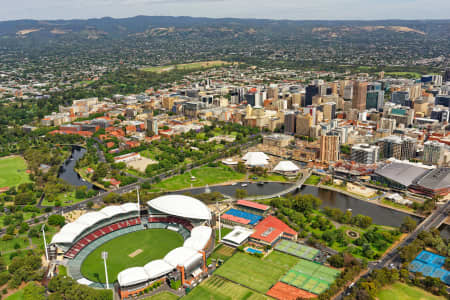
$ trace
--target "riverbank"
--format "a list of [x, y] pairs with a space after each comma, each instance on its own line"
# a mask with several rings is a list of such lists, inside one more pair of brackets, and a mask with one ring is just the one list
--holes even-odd
[[363, 201], [382, 207], [390, 209], [411, 215], [421, 219], [425, 218], [426, 216], [398, 207], [396, 207], [389, 205], [383, 203], [376, 200], [371, 200], [367, 198], [361, 196], [341, 189], [330, 186], [324, 185], [320, 185], [322, 184], [316, 185], [305, 184], [303, 185], [308, 186], [315, 187], [332, 191], [357, 199]]

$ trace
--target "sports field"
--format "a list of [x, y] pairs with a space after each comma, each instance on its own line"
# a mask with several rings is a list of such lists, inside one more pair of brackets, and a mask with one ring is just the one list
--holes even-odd
[[195, 62], [191, 63], [175, 65], [159, 66], [144, 68], [142, 69], [143, 71], [161, 73], [171, 71], [175, 69], [182, 70], [187, 70], [205, 68], [210, 68], [225, 65], [229, 65], [230, 63], [231, 62], [227, 62], [219, 60], [215, 61]]
[[[192, 187], [190, 186], [196, 187], [221, 183], [234, 180], [240, 180], [244, 178], [245, 174], [238, 173], [229, 167], [222, 165], [217, 166], [219, 167], [208, 167], [206, 166], [194, 169], [189, 172], [179, 175], [175, 176], [156, 184], [151, 187], [158, 188], [163, 190], [172, 191], [188, 188]], [[192, 180], [192, 176], [196, 177]]]
[[22, 157], [18, 156], [14, 156], [12, 157], [0, 158], [0, 188], [7, 187], [12, 187], [18, 185], [22, 183], [31, 182], [30, 177], [29, 179], [29, 174], [26, 173], [27, 167], [26, 161]]
[[395, 299], [410, 300], [441, 300], [446, 299], [443, 297], [439, 297], [425, 291], [417, 287], [407, 285], [407, 284], [396, 282], [394, 284], [384, 288], [377, 294], [377, 300], [391, 300]]
[[187, 296], [183, 297], [183, 299], [190, 300], [208, 300], [212, 299], [217, 300], [257, 300], [268, 299], [267, 297], [254, 291], [253, 291], [224, 279], [216, 276], [212, 276], [193, 289]]
[[318, 255], [320, 251], [314, 248], [309, 247], [301, 244], [286, 240], [282, 240], [276, 245], [275, 250], [276, 250], [302, 258], [310, 260], [312, 260]]
[[165, 292], [162, 292], [153, 296], [143, 299], [144, 300], [175, 300], [179, 298], [179, 297], [174, 294], [173, 294], [169, 292], [163, 291]]
[[248, 287], [256, 290], [262, 293], [266, 293], [270, 287], [274, 284], [291, 268], [299, 261], [299, 259], [290, 255], [274, 251], [269, 255], [263, 259], [243, 253], [237, 253], [232, 257], [222, 266], [217, 270], [215, 274], [219, 275]]
[[[150, 229], [136, 232], [121, 236], [106, 243], [93, 251], [84, 261], [81, 267], [81, 273], [87, 278], [93, 281], [105, 283], [104, 266], [101, 256], [101, 251], [106, 251], [109, 253], [107, 263], [108, 268], [109, 282], [116, 281], [118, 273], [129, 267], [142, 266], [153, 260], [162, 258], [173, 249], [182, 246], [183, 242], [182, 236], [176, 232], [164, 229]], [[129, 254], [136, 254], [139, 249], [143, 251], [134, 256]]]
[[320, 264], [302, 259], [300, 259], [298, 263], [280, 280], [285, 283], [296, 287], [315, 294], [320, 294], [326, 290], [334, 281], [337, 276], [339, 275], [340, 271], [327, 267], [320, 265]]

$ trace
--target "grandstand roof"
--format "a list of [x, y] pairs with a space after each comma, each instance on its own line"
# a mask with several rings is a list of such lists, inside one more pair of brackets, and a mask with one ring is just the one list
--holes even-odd
[[285, 233], [293, 235], [297, 235], [297, 232], [291, 228], [286, 224], [277, 218], [273, 216], [268, 216], [257, 225], [254, 227], [255, 232], [251, 235], [251, 239], [252, 238], [260, 240], [271, 243], [282, 234]]
[[202, 202], [194, 198], [188, 196], [180, 195], [168, 195], [164, 196], [161, 196], [147, 202], [148, 205], [153, 208], [164, 213], [181, 217], [192, 219], [207, 220], [211, 220], [211, 213], [208, 207]]
[[277, 165], [273, 170], [273, 171], [282, 172], [295, 172], [300, 170], [298, 166], [292, 162], [290, 161], [280, 161]]
[[246, 160], [245, 164], [249, 166], [263, 166], [268, 164], [268, 160], [260, 156], [251, 156]]
[[138, 211], [138, 205], [135, 203], [128, 203], [118, 206], [114, 206], [106, 207], [101, 210], [97, 212], [90, 212], [83, 215], [73, 222], [65, 225], [58, 233], [53, 236], [51, 243], [54, 244], [63, 244], [72, 243], [83, 231], [97, 223], [103, 220], [105, 220], [121, 214], [128, 213], [135, 211]]
[[175, 268], [177, 266], [187, 266], [193, 261], [196, 259], [202, 258], [202, 254], [197, 251], [197, 250], [191, 248], [185, 247], [178, 247], [180, 248], [176, 248], [171, 251], [164, 257], [164, 261], [171, 265]]
[[237, 205], [244, 206], [259, 210], [265, 211], [269, 209], [270, 207], [270, 206], [258, 203], [253, 201], [243, 200], [238, 200], [237, 203]]
[[183, 246], [191, 248], [197, 250], [203, 250], [207, 244], [210, 239], [212, 233], [212, 229], [210, 227], [204, 226], [199, 226], [194, 228], [191, 232], [191, 236], [185, 241]]
[[174, 267], [163, 260], [159, 259], [160, 260], [155, 260], [148, 263], [144, 266], [144, 269], [150, 279], [154, 279], [162, 276], [168, 273], [174, 269]]
[[145, 271], [144, 267], [132, 267], [134, 268], [130, 268], [126, 269], [118, 274], [118, 281], [121, 287], [122, 286], [129, 286], [141, 283], [151, 279]]

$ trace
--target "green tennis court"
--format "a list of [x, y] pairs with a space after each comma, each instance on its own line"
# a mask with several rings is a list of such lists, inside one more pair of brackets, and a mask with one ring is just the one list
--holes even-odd
[[282, 240], [275, 246], [275, 250], [282, 252], [301, 258], [312, 260], [319, 254], [319, 250], [291, 241], [286, 240]]

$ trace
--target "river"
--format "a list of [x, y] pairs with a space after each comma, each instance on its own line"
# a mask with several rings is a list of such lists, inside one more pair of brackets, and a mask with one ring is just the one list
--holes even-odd
[[87, 186], [88, 190], [92, 189], [99, 190], [96, 186], [86, 181], [84, 181], [74, 169], [77, 161], [82, 158], [85, 154], [87, 150], [84, 148], [76, 146], [72, 146], [72, 153], [70, 157], [64, 162], [60, 168], [58, 173], [58, 177], [64, 180], [68, 183], [75, 186]]
[[[352, 210], [353, 215], [360, 214], [371, 217], [375, 224], [398, 227], [401, 225], [405, 217], [409, 215], [409, 214], [381, 206], [336, 192], [312, 186], [303, 186], [299, 193], [304, 194], [311, 194], [322, 200], [322, 207], [329, 207], [338, 208], [343, 211], [350, 209]], [[236, 189], [245, 189], [250, 196], [255, 195], [268, 195], [277, 193], [286, 189], [291, 185], [287, 183], [267, 183], [263, 185], [259, 185], [255, 183], [245, 183], [248, 185], [243, 187], [240, 183], [235, 185], [215, 186], [210, 187], [210, 191], [217, 191], [225, 195], [234, 196]], [[205, 193], [205, 187], [186, 190], [186, 192], [190, 192], [193, 194]], [[418, 217], [410, 215], [410, 216], [417, 221], [421, 221]]]

